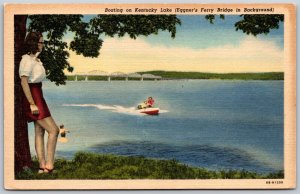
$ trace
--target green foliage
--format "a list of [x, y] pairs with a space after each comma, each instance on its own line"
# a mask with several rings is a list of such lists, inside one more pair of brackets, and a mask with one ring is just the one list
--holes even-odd
[[243, 170], [231, 170], [213, 171], [202, 168], [189, 167], [189, 166], [182, 164], [175, 160], [161, 160], [149, 159], [142, 157], [130, 157], [111, 155], [104, 155], [92, 153], [77, 152], [72, 160], [56, 159], [55, 164], [55, 171], [51, 174], [37, 174], [38, 168], [39, 167], [36, 158], [33, 159], [34, 163], [34, 167], [31, 169], [25, 169], [16, 175], [16, 179], [22, 180], [43, 179], [279, 179], [284, 177], [284, 172], [282, 171], [266, 174], [258, 174], [254, 172], [250, 172]]
[[99, 35], [88, 33], [86, 34], [74, 37], [74, 39], [71, 43], [70, 45], [70, 49], [76, 52], [77, 56], [78, 55], [82, 54], [85, 57], [93, 57], [91, 58], [97, 57], [100, 55], [99, 51], [102, 45], [103, 41], [103, 40], [99, 38]]
[[[210, 23], [213, 24], [215, 19], [215, 15], [213, 14], [208, 14], [210, 15], [206, 15], [205, 18], [205, 19], [209, 20]], [[221, 14], [220, 16], [221, 17], [219, 18], [224, 20], [225, 19], [225, 15]]]
[[284, 172], [285, 171], [281, 170], [280, 171], [272, 173], [269, 173], [269, 174], [265, 176], [265, 178], [270, 179], [275, 179], [284, 178]]
[[145, 72], [139, 72], [137, 73], [146, 74], [152, 74], [158, 76], [162, 76], [163, 79], [212, 79], [233, 80], [283, 80], [284, 78], [284, 73], [280, 72], [276, 72], [258, 73], [228, 73], [224, 74], [212, 73], [192, 72], [186, 72], [166, 71], [149, 71]]
[[284, 15], [276, 14], [269, 15], [263, 14], [258, 14], [256, 15], [242, 15], [240, 16], [244, 18], [243, 19], [235, 24], [236, 31], [241, 30], [245, 33], [247, 34], [251, 34], [255, 36], [259, 34], [267, 34], [269, 33], [271, 29], [278, 29], [279, 27], [279, 22], [282, 22], [284, 19]]
[[[255, 36], [259, 34], [267, 34], [273, 29], [278, 29], [279, 27], [280, 22], [284, 22], [284, 15], [282, 14], [244, 14], [239, 16], [244, 18], [234, 24], [236, 31], [241, 30], [248, 35], [251, 34]], [[214, 14], [210, 14], [205, 16], [206, 19], [212, 24], [213, 24], [215, 19], [216, 19]], [[220, 19], [225, 19], [225, 15], [220, 14]]]
[[241, 30], [245, 33], [247, 34], [251, 34], [255, 36], [259, 34], [267, 34], [269, 33], [271, 29], [278, 29], [279, 27], [279, 22], [285, 21], [284, 20], [284, 15], [280, 14], [267, 15], [265, 14], [259, 14], [255, 15], [242, 15], [240, 16], [244, 18], [243, 19], [235, 24], [236, 30], [236, 31]]
[[123, 77], [111, 77], [111, 80], [120, 81], [124, 81], [126, 79]]
[[176, 30], [176, 26], [181, 24], [180, 20], [174, 15], [101, 15], [101, 14], [91, 20], [90, 23], [92, 27], [92, 31], [96, 33], [102, 34], [103, 33], [108, 36], [113, 37], [116, 35], [119, 37], [123, 37], [127, 33], [130, 38], [136, 39], [140, 35], [147, 36], [151, 34], [158, 34], [159, 30], [166, 31], [166, 30], [171, 33], [171, 37], [175, 39]]
[[[80, 35], [87, 30], [87, 24], [81, 21], [83, 15], [29, 15], [30, 22], [28, 31], [38, 31], [44, 33], [46, 33], [44, 49], [40, 57], [44, 64], [46, 71], [48, 79], [55, 82], [57, 85], [64, 84], [67, 78], [62, 70], [66, 69], [70, 72], [72, 72], [73, 68], [68, 62], [69, 54], [67, 50], [68, 48], [67, 42], [64, 41], [63, 38], [67, 31], [72, 31], [76, 33], [75, 39]], [[80, 27], [84, 26], [84, 28]]]

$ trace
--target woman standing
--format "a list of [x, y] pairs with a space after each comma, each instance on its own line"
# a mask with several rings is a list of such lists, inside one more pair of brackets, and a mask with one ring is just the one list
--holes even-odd
[[[39, 173], [51, 173], [54, 168], [54, 158], [57, 141], [59, 130], [51, 115], [45, 100], [43, 96], [42, 87], [42, 82], [46, 75], [45, 70], [42, 63], [38, 57], [43, 48], [44, 43], [43, 38], [41, 33], [37, 32], [29, 32], [25, 40], [25, 53], [22, 57], [20, 64], [19, 73], [21, 80], [21, 85], [27, 100], [25, 100], [26, 114], [28, 122], [34, 122], [35, 130], [35, 148], [37, 156], [39, 163]], [[45, 154], [44, 138], [45, 130], [48, 134], [47, 147], [47, 154]]]

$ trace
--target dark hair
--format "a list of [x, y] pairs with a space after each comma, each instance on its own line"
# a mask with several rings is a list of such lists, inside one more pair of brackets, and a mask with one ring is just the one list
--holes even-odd
[[60, 128], [64, 128], [64, 127], [63, 123], [61, 126], [60, 124]]
[[28, 33], [25, 39], [24, 46], [24, 50], [25, 54], [36, 54], [38, 51], [38, 43], [41, 37], [42, 37], [42, 33], [38, 32], [32, 32], [32, 31]]

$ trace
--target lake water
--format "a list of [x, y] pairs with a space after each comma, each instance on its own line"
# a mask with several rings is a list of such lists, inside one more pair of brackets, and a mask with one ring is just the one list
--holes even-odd
[[[53, 82], [43, 82], [44, 95], [52, 115], [58, 125], [63, 124], [72, 132], [67, 135], [69, 143], [58, 143], [56, 156], [71, 159], [76, 151], [88, 151], [129, 156], [142, 156], [160, 159], [174, 159], [191, 166], [204, 167], [210, 169], [242, 169], [264, 173], [283, 169], [283, 81], [232, 81], [210, 80], [172, 80], [168, 81], [87, 81], [69, 82], [64, 86], [57, 87]], [[155, 106], [161, 108], [161, 114], [154, 116], [140, 114], [135, 109], [136, 105], [149, 96], [153, 96], [155, 100]], [[34, 145], [34, 134], [33, 123], [29, 127], [31, 152], [35, 156]]]

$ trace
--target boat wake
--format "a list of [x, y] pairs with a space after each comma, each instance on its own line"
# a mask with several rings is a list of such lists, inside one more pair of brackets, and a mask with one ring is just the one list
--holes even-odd
[[[112, 105], [94, 104], [63, 104], [63, 106], [83, 107], [95, 107], [99, 109], [100, 110], [107, 110], [113, 112], [124, 114], [133, 115], [143, 116], [146, 114], [141, 114], [139, 110], [136, 109], [136, 107], [126, 107], [119, 105]], [[165, 113], [170, 112], [167, 110], [160, 110], [159, 113]]]

